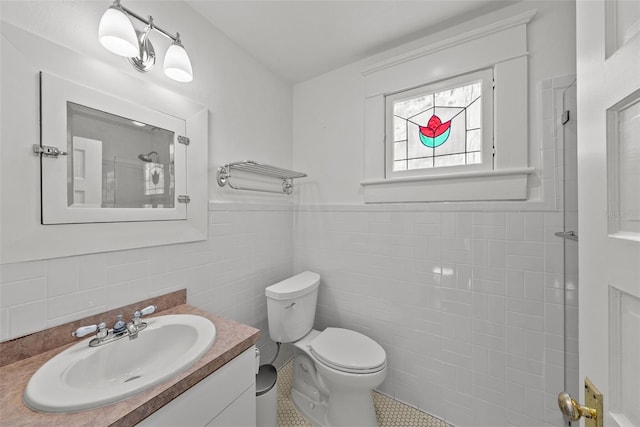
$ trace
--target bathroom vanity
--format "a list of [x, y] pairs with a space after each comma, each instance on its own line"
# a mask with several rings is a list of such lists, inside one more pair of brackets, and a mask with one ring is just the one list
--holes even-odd
[[255, 398], [255, 347], [251, 347], [219, 369], [142, 421], [138, 426], [151, 427], [199, 426], [216, 427], [241, 426], [252, 426], [256, 424]]
[[[182, 290], [165, 296], [144, 301], [106, 313], [53, 328], [0, 344], [0, 424], [14, 426], [47, 425], [82, 426], [86, 425], [103, 426], [129, 426], [138, 424], [142, 426], [202, 426], [255, 425], [255, 344], [259, 336], [257, 329], [213, 315], [186, 304], [186, 291]], [[129, 312], [150, 303], [164, 309], [155, 315], [182, 314], [195, 314], [209, 319], [216, 327], [217, 335], [213, 345], [202, 358], [189, 368], [166, 381], [121, 401], [94, 409], [71, 413], [40, 413], [27, 408], [23, 402], [23, 393], [30, 378], [44, 363], [77, 342], [69, 343], [70, 331], [82, 324], [92, 323], [102, 318], [108, 319], [117, 311], [122, 311], [127, 318]]]

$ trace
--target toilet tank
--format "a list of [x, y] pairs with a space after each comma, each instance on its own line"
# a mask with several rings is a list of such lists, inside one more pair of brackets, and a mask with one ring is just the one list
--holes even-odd
[[273, 341], [284, 343], [294, 342], [305, 336], [312, 328], [315, 316], [320, 275], [316, 273], [307, 271], [272, 285], [265, 289], [267, 300], [268, 320], [270, 336]]

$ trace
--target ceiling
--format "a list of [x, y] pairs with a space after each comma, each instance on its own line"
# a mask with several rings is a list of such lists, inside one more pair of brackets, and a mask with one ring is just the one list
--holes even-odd
[[295, 0], [283, 1], [261, 0], [185, 0], [189, 5], [241, 47], [274, 72], [293, 83], [304, 81], [331, 70], [476, 17], [515, 3], [514, 0], [329, 0]]

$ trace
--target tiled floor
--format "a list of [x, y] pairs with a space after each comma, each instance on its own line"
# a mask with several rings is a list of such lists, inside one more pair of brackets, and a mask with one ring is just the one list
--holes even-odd
[[[451, 427], [446, 423], [439, 419], [432, 417], [409, 406], [388, 397], [375, 391], [373, 395], [378, 423], [379, 427]], [[295, 409], [290, 395], [292, 380], [292, 362], [290, 362], [278, 371], [278, 427], [309, 427], [313, 426]]]

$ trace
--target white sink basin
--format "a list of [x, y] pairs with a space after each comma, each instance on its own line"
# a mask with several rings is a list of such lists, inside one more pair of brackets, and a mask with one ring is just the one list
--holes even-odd
[[90, 339], [84, 340], [60, 353], [48, 361], [31, 377], [23, 396], [25, 404], [35, 410], [45, 412], [72, 412], [90, 409], [109, 404], [124, 399], [149, 388], [187, 369], [202, 357], [215, 342], [216, 330], [212, 322], [203, 317], [194, 315], [165, 315], [144, 320], [149, 325], [138, 334], [138, 338], [132, 340], [127, 337], [96, 347], [88, 347]]

